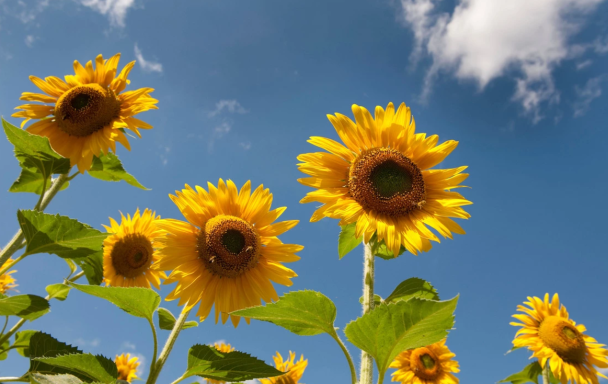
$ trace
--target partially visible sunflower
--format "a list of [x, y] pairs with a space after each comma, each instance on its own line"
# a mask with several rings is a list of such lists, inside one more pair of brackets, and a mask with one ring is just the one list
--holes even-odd
[[285, 211], [285, 207], [270, 210], [273, 198], [271, 193], [261, 185], [252, 193], [250, 180], [239, 191], [233, 182], [220, 179], [218, 188], [208, 182], [208, 191], [198, 186], [194, 189], [189, 186], [169, 196], [189, 222], [170, 219], [161, 220], [158, 225], [167, 232], [167, 236], [159, 240], [160, 261], [152, 267], [159, 270], [172, 271], [165, 284], [178, 283], [165, 300], [179, 299], [179, 305], [185, 305], [189, 309], [200, 303], [197, 314], [202, 322], [209, 314], [214, 303], [216, 324], [221, 314], [223, 324], [230, 317], [234, 327], [238, 325], [240, 317], [228, 314], [243, 308], [260, 305], [262, 300], [269, 302], [279, 299], [271, 281], [287, 286], [292, 286], [291, 278], [296, 277], [296, 273], [281, 263], [300, 260], [296, 253], [304, 248], [299, 245], [282, 243], [277, 237], [295, 226], [298, 220], [273, 223]]
[[[6, 294], [6, 292], [13, 289], [17, 286], [15, 278], [10, 275], [18, 271], [13, 269], [12, 271], [8, 271], [0, 276], [0, 294]], [[13, 259], [9, 258], [0, 268], [4, 267], [4, 266], [13, 262]]]
[[152, 126], [134, 117], [138, 113], [157, 108], [155, 105], [158, 101], [150, 96], [153, 88], [142, 88], [122, 93], [129, 82], [127, 78], [136, 61], [127, 64], [116, 77], [120, 54], [117, 54], [106, 60], [99, 54], [95, 61], [95, 70], [91, 60], [83, 67], [78, 61], [74, 61], [75, 75], [66, 75], [63, 80], [54, 76], [47, 77], [43, 80], [31, 75], [30, 80], [46, 94], [26, 92], [22, 93], [21, 100], [45, 103], [46, 104], [25, 104], [15, 108], [20, 110], [11, 116], [24, 118], [22, 128], [30, 119], [40, 119], [26, 129], [30, 133], [48, 138], [53, 149], [61, 155], [71, 160], [71, 166], [76, 165], [81, 173], [90, 169], [93, 157], [108, 153], [109, 149], [116, 152], [116, 141], [130, 150], [128, 139], [121, 129], [125, 127], [141, 137], [138, 129], [151, 129]]
[[[222, 342], [223, 343], [214, 343], [214, 347], [219, 351], [224, 353], [228, 353], [234, 351], [234, 349], [230, 344], [226, 344]], [[220, 381], [212, 379], [206, 379], [207, 384], [224, 384], [227, 382], [223, 381]]]
[[392, 381], [404, 384], [459, 384], [459, 379], [452, 374], [460, 371], [458, 362], [452, 359], [455, 355], [445, 345], [446, 339], [428, 346], [401, 352], [390, 365], [390, 368], [394, 368], [398, 370], [392, 374]]
[[345, 145], [324, 137], [311, 137], [310, 143], [327, 151], [298, 155], [300, 171], [313, 177], [299, 179], [300, 183], [317, 189], [302, 199], [301, 203], [318, 202], [323, 204], [311, 216], [311, 221], [315, 222], [325, 217], [340, 219], [340, 226], [356, 222], [356, 237], [362, 237], [367, 243], [376, 232], [378, 241], [384, 241], [389, 249], [397, 256], [402, 246], [415, 255], [420, 251], [429, 251], [432, 247], [430, 240], [439, 241], [437, 237], [427, 226], [434, 228], [442, 236], [452, 238], [452, 232], [463, 235], [465, 231], [450, 217], [467, 219], [471, 216], [460, 207], [472, 203], [453, 190], [469, 176], [461, 172], [468, 167], [445, 169], [430, 169], [439, 163], [457, 147], [458, 141], [449, 140], [437, 146], [438, 135], [428, 137], [423, 133], [415, 134], [415, 124], [410, 109], [402, 103], [396, 111], [390, 102], [385, 110], [377, 105], [374, 118], [365, 108], [355, 105], [351, 106], [356, 122], [339, 113], [327, 116]]
[[522, 323], [512, 322], [511, 325], [521, 327], [517, 332], [512, 344], [516, 347], [526, 347], [533, 352], [532, 357], [537, 357], [543, 369], [549, 360], [551, 372], [563, 384], [569, 382], [583, 384], [591, 383], [598, 384], [598, 376], [606, 378], [603, 374], [597, 371], [595, 367], [608, 368], [608, 351], [603, 344], [599, 344], [594, 338], [584, 334], [586, 327], [571, 320], [565, 306], [561, 305], [557, 294], [555, 294], [550, 302], [548, 292], [542, 301], [539, 297], [528, 297], [528, 302], [523, 303], [529, 307], [518, 305], [517, 310], [524, 313], [512, 315]]
[[125, 354], [117, 355], [115, 361], [117, 367], [119, 380], [124, 380], [130, 383], [135, 379], [139, 379], [136, 375], [137, 369], [140, 364], [137, 357], [130, 357], [129, 353]]
[[120, 226], [114, 219], [110, 217], [110, 226], [104, 226], [111, 235], [104, 240], [104, 280], [107, 286], [132, 287], [140, 287], [149, 288], [153, 286], [160, 290], [160, 280], [166, 278], [166, 273], [150, 268], [158, 260], [159, 256], [155, 248], [159, 239], [164, 233], [157, 225], [160, 218], [152, 210], [145, 209], [142, 215], [138, 208], [133, 217], [121, 215], [122, 220]]
[[279, 371], [288, 372], [284, 375], [265, 379], [260, 379], [261, 384], [304, 384], [299, 382], [308, 364], [308, 360], [304, 360], [304, 356], [302, 354], [299, 361], [295, 362], [296, 353], [290, 351], [289, 354], [290, 358], [284, 361], [283, 358], [279, 352], [273, 358], [276, 367]]

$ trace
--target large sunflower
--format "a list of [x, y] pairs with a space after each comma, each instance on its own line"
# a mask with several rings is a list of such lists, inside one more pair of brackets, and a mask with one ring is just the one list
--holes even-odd
[[93, 156], [98, 156], [102, 153], [107, 154], [109, 149], [116, 152], [116, 141], [130, 150], [129, 142], [121, 128], [128, 128], [140, 137], [139, 129], [151, 129], [152, 126], [134, 117], [138, 113], [151, 109], [156, 109], [157, 100], [151, 97], [152, 88], [142, 88], [121, 93], [130, 81], [126, 78], [136, 62], [134, 61], [126, 65], [120, 73], [116, 76], [120, 54], [117, 54], [105, 61], [101, 55], [97, 56], [94, 69], [91, 60], [83, 67], [78, 61], [74, 61], [75, 75], [66, 75], [63, 80], [54, 76], [47, 77], [43, 80], [31, 75], [30, 80], [46, 94], [26, 92], [22, 93], [21, 100], [45, 103], [46, 104], [25, 104], [15, 108], [21, 110], [11, 116], [25, 118], [22, 127], [31, 119], [41, 119], [26, 128], [30, 133], [48, 138], [53, 149], [61, 155], [70, 159], [72, 166], [76, 165], [82, 174], [91, 167]]
[[[227, 321], [230, 312], [261, 304], [261, 300], [268, 302], [279, 299], [271, 281], [287, 286], [292, 286], [291, 278], [298, 275], [281, 263], [300, 260], [296, 253], [304, 248], [299, 245], [282, 243], [277, 237], [295, 226], [298, 220], [273, 223], [284, 211], [286, 207], [270, 210], [273, 195], [261, 185], [252, 194], [250, 180], [239, 191], [231, 180], [226, 183], [220, 178], [218, 188], [208, 182], [208, 191], [198, 186], [194, 189], [189, 186], [169, 196], [189, 222], [170, 219], [161, 220], [158, 225], [167, 232], [167, 236], [160, 240], [160, 260], [153, 268], [166, 271], [172, 271], [165, 284], [177, 282], [175, 289], [167, 296], [167, 300], [179, 299], [179, 304], [190, 308], [200, 303], [197, 315], [202, 321], [209, 315], [211, 308], [215, 303], [215, 322], [221, 315], [223, 324]], [[230, 315], [233, 325], [238, 326], [241, 317]]]
[[455, 355], [445, 346], [446, 338], [441, 341], [425, 347], [405, 351], [400, 353], [391, 364], [389, 368], [395, 368], [398, 370], [392, 374], [392, 381], [404, 384], [459, 384], [459, 379], [452, 374], [460, 371], [458, 362], [452, 359]]
[[[12, 290], [19, 285], [16, 284], [16, 279], [10, 275], [17, 272], [17, 270], [11, 270], [13, 271], [8, 271], [0, 276], [0, 294], [6, 294], [10, 290]], [[0, 268], [15, 261], [10, 257]]]
[[450, 191], [467, 178], [468, 174], [461, 173], [466, 167], [447, 169], [430, 169], [439, 163], [456, 148], [458, 142], [450, 140], [438, 145], [438, 135], [427, 137], [422, 133], [415, 134], [415, 124], [410, 109], [402, 103], [395, 112], [393, 104], [389, 103], [386, 110], [379, 106], [375, 109], [375, 118], [364, 108], [356, 105], [352, 107], [356, 122], [339, 113], [327, 116], [345, 145], [324, 137], [311, 137], [309, 142], [327, 151], [299, 155], [299, 170], [313, 177], [299, 179], [300, 183], [318, 189], [307, 194], [301, 203], [318, 202], [323, 204], [313, 214], [311, 221], [315, 222], [325, 217], [341, 219], [340, 226], [356, 222], [356, 237], [362, 236], [367, 243], [376, 232], [378, 241], [384, 240], [389, 249], [397, 255], [402, 245], [412, 253], [431, 250], [430, 240], [439, 241], [436, 235], [428, 229], [427, 225], [437, 230], [442, 236], [452, 238], [452, 233], [465, 234], [464, 230], [449, 217], [466, 218], [471, 216], [460, 207], [471, 203], [458, 193]]
[[304, 360], [304, 356], [302, 354], [299, 361], [295, 362], [296, 353], [289, 351], [289, 359], [285, 360], [282, 357], [279, 352], [273, 358], [276, 367], [279, 371], [288, 372], [284, 375], [265, 379], [260, 379], [261, 384], [304, 384], [299, 382], [308, 364], [308, 360]]
[[110, 217], [110, 226], [104, 226], [111, 235], [104, 240], [104, 280], [107, 286], [136, 287], [149, 288], [153, 286], [160, 290], [160, 279], [166, 278], [166, 274], [162, 271], [154, 270], [150, 268], [159, 258], [156, 249], [158, 240], [164, 233], [157, 225], [160, 218], [151, 210], [145, 209], [142, 215], [138, 208], [133, 217], [121, 215], [122, 220], [120, 226], [114, 219]]
[[528, 302], [523, 302], [530, 308], [520, 305], [516, 308], [524, 314], [512, 315], [522, 323], [512, 322], [511, 325], [523, 327], [517, 333], [513, 343], [515, 347], [526, 347], [533, 352], [532, 357], [537, 357], [543, 369], [549, 360], [550, 368], [554, 376], [564, 384], [568, 382], [583, 384], [589, 383], [598, 384], [598, 375], [605, 378], [607, 377], [597, 371], [595, 367], [608, 368], [608, 351], [592, 337], [584, 334], [586, 327], [571, 320], [565, 307], [561, 305], [557, 294], [555, 294], [550, 302], [548, 292], [542, 301], [539, 297], [528, 297]]
[[[224, 353], [228, 353], [234, 351], [234, 349], [230, 344], [226, 344], [222, 342], [223, 343], [214, 343], [214, 346], [217, 351]], [[220, 381], [212, 379], [206, 379], [207, 384], [224, 384], [227, 382], [223, 381]]]
[[136, 375], [137, 369], [140, 364], [137, 357], [131, 357], [129, 353], [125, 354], [117, 355], [115, 361], [117, 367], [119, 380], [124, 380], [130, 383], [134, 380], [139, 379]]

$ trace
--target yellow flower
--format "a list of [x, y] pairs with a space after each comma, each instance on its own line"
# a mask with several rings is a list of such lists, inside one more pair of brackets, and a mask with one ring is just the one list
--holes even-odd
[[160, 217], [148, 208], [141, 214], [138, 208], [133, 217], [129, 215], [126, 217], [121, 213], [122, 220], [120, 226], [114, 219], [110, 218], [111, 226], [104, 226], [109, 233], [113, 233], [104, 240], [104, 280], [107, 286], [132, 287], [140, 287], [149, 288], [153, 285], [160, 290], [160, 279], [166, 278], [166, 273], [149, 268], [159, 259], [158, 252], [154, 250], [158, 240], [164, 233], [157, 225]]
[[406, 351], [400, 353], [391, 364], [389, 368], [394, 368], [398, 370], [392, 374], [392, 381], [404, 384], [458, 384], [460, 380], [452, 374], [459, 372], [459, 363], [451, 359], [455, 356], [445, 345], [446, 339], [443, 340], [429, 346]]
[[71, 160], [71, 166], [76, 165], [82, 174], [91, 167], [93, 156], [98, 156], [102, 153], [107, 154], [109, 149], [116, 152], [116, 141], [130, 150], [128, 139], [121, 129], [125, 127], [141, 137], [138, 129], [151, 129], [152, 126], [134, 117], [138, 113], [157, 108], [155, 105], [158, 101], [150, 96], [153, 88], [142, 88], [121, 93], [129, 83], [128, 76], [136, 61], [126, 65], [116, 78], [120, 54], [117, 54], [105, 61], [101, 55], [97, 56], [94, 70], [91, 60], [83, 67], [78, 61], [74, 61], [75, 75], [65, 75], [65, 81], [55, 76], [48, 77], [44, 80], [30, 75], [30, 80], [46, 94], [23, 92], [20, 100], [40, 102], [45, 104], [25, 104], [15, 108], [20, 110], [11, 116], [24, 118], [22, 128], [30, 119], [40, 119], [26, 129], [30, 133], [48, 138], [53, 149], [61, 155]]
[[302, 354], [299, 361], [295, 362], [296, 353], [289, 351], [290, 359], [283, 361], [283, 359], [279, 352], [273, 357], [276, 368], [280, 371], [286, 372], [290, 371], [286, 374], [281, 376], [264, 379], [260, 379], [261, 384], [304, 384], [299, 382], [308, 364], [308, 360], [304, 360], [304, 356]]
[[[234, 351], [234, 349], [230, 344], [226, 344], [222, 342], [221, 344], [215, 343], [214, 342], [214, 347], [219, 351], [224, 353], [228, 353]], [[206, 379], [207, 384], [224, 384], [227, 382], [223, 381], [220, 381], [212, 379]]]
[[117, 354], [115, 361], [118, 371], [118, 380], [124, 380], [130, 383], [135, 379], [139, 379], [136, 375], [137, 368], [140, 364], [137, 357], [133, 357], [131, 358], [129, 353], [118, 356]]
[[[208, 182], [208, 191], [198, 186], [194, 189], [187, 185], [183, 191], [176, 191], [176, 196], [169, 195], [189, 222], [170, 219], [161, 220], [158, 225], [167, 232], [167, 236], [159, 241], [160, 260], [153, 268], [166, 271], [172, 271], [165, 284], [177, 282], [175, 289], [167, 296], [166, 300], [179, 299], [179, 305], [185, 305], [187, 310], [200, 303], [197, 314], [202, 322], [209, 314], [214, 303], [216, 324], [221, 313], [222, 323], [226, 323], [230, 312], [243, 308], [260, 305], [262, 300], [269, 302], [279, 299], [271, 281], [287, 286], [292, 286], [291, 278], [297, 276], [292, 270], [283, 266], [282, 262], [293, 262], [300, 259], [295, 254], [304, 248], [299, 245], [282, 243], [277, 237], [295, 226], [299, 222], [295, 220], [273, 223], [284, 211], [286, 207], [270, 210], [273, 195], [261, 185], [252, 194], [250, 180], [239, 191], [231, 180], [226, 183], [220, 178], [218, 188]], [[238, 325], [240, 317], [230, 316], [234, 327]]]
[[[8, 271], [0, 276], [0, 293], [2, 294], [6, 294], [6, 292], [13, 289], [17, 286], [15, 278], [10, 275], [18, 271], [16, 270], [11, 270], [13, 271]], [[4, 266], [13, 262], [14, 260], [10, 258], [9, 258], [0, 268], [4, 267]]]
[[466, 167], [447, 169], [430, 169], [439, 163], [456, 148], [458, 142], [450, 140], [438, 145], [438, 135], [428, 137], [423, 133], [415, 134], [415, 125], [410, 109], [402, 103], [396, 112], [393, 105], [389, 103], [386, 110], [379, 106], [375, 109], [375, 118], [364, 108], [356, 105], [352, 107], [356, 122], [339, 113], [327, 116], [345, 145], [324, 137], [311, 137], [310, 143], [327, 151], [299, 155], [299, 170], [313, 177], [299, 179], [300, 183], [318, 189], [308, 193], [301, 203], [318, 202], [323, 204], [313, 214], [311, 221], [315, 222], [325, 217], [341, 219], [340, 226], [356, 222], [356, 237], [364, 236], [364, 242], [369, 242], [375, 232], [379, 241], [384, 240], [388, 248], [397, 255], [402, 246], [415, 255], [420, 251], [429, 251], [432, 246], [429, 240], [440, 241], [427, 226], [432, 227], [443, 236], [452, 238], [452, 233], [465, 234], [464, 230], [449, 217], [466, 218], [471, 216], [460, 207], [471, 203], [458, 193], [451, 191], [469, 176], [461, 173]]
[[511, 322], [511, 325], [522, 327], [517, 333], [512, 345], [516, 347], [526, 347], [533, 352], [532, 357], [538, 358], [540, 365], [544, 368], [548, 360], [553, 374], [562, 384], [566, 384], [569, 380], [573, 383], [584, 384], [589, 383], [598, 384], [598, 375], [605, 378], [607, 377], [597, 371], [594, 366], [601, 368], [608, 368], [608, 351], [592, 337], [583, 334], [586, 330], [585, 326], [581, 324], [577, 325], [573, 320], [569, 319], [569, 315], [565, 307], [561, 305], [557, 293], [549, 302], [549, 294], [545, 294], [544, 301], [537, 297], [528, 297], [528, 302], [523, 303], [531, 308], [520, 305], [516, 308], [524, 314], [512, 315], [522, 323]]

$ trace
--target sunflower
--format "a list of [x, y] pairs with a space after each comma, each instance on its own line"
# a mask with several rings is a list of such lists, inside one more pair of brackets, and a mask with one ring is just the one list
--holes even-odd
[[389, 368], [395, 368], [398, 370], [392, 374], [392, 381], [404, 384], [458, 384], [460, 380], [452, 374], [459, 372], [459, 365], [457, 361], [451, 360], [455, 355], [445, 346], [446, 338], [441, 341], [425, 347], [405, 351], [400, 353], [391, 364]]
[[136, 375], [136, 371], [140, 364], [137, 357], [130, 357], [129, 353], [116, 356], [115, 362], [118, 372], [118, 380], [124, 380], [130, 383], [135, 379], [139, 379]]
[[[234, 351], [234, 349], [230, 344], [226, 344], [222, 342], [223, 343], [214, 343], [214, 346], [217, 351], [224, 353], [228, 353]], [[212, 379], [206, 379], [207, 384], [224, 384], [227, 382], [223, 381], [220, 381]]]
[[549, 294], [545, 294], [544, 301], [537, 297], [528, 297], [529, 302], [523, 302], [530, 308], [520, 305], [516, 308], [524, 314], [512, 315], [522, 323], [512, 322], [511, 325], [521, 327], [517, 332], [513, 343], [515, 347], [526, 347], [533, 352], [532, 357], [537, 357], [543, 369], [549, 359], [550, 369], [554, 376], [564, 384], [568, 382], [583, 384], [589, 383], [598, 384], [598, 376], [607, 377], [597, 371], [595, 367], [608, 368], [608, 351], [592, 337], [583, 334], [586, 330], [585, 326], [581, 324], [577, 325], [573, 320], [569, 319], [569, 315], [565, 307], [561, 305], [557, 293], [549, 302]]
[[160, 290], [160, 279], [166, 278], [166, 273], [149, 268], [158, 260], [158, 255], [155, 249], [158, 240], [164, 233], [157, 225], [160, 218], [152, 211], [148, 209], [144, 210], [143, 215], [138, 208], [133, 217], [129, 215], [126, 217], [121, 213], [122, 220], [120, 226], [114, 219], [110, 218], [110, 226], [104, 226], [108, 232], [113, 234], [105, 238], [103, 247], [104, 253], [104, 280], [107, 286], [136, 287], [142, 287], [149, 288], [153, 286]]
[[150, 96], [153, 88], [142, 88], [121, 93], [130, 81], [126, 78], [136, 62], [134, 61], [126, 65], [116, 78], [120, 53], [107, 60], [99, 54], [95, 61], [95, 70], [90, 60], [84, 68], [78, 61], [74, 61], [75, 75], [65, 75], [65, 81], [55, 76], [48, 77], [44, 80], [30, 75], [30, 80], [46, 94], [26, 92], [22, 93], [20, 100], [45, 103], [43, 104], [25, 104], [15, 108], [20, 110], [11, 116], [24, 118], [22, 128], [30, 119], [40, 119], [26, 129], [30, 133], [48, 138], [53, 149], [62, 156], [70, 159], [72, 166], [76, 164], [81, 174], [90, 169], [93, 157], [102, 153], [107, 154], [109, 149], [116, 152], [116, 141], [130, 150], [129, 142], [122, 129], [127, 128], [141, 137], [138, 129], [151, 129], [152, 126], [134, 117], [138, 113], [157, 108], [155, 105], [158, 101]]
[[[13, 289], [17, 286], [16, 281], [16, 279], [10, 275], [18, 271], [14, 270], [11, 270], [13, 271], [8, 271], [0, 276], [0, 293], [4, 295], [8, 291]], [[10, 258], [0, 267], [5, 267], [3, 266], [14, 262], [14, 260]]]
[[356, 222], [356, 237], [362, 237], [367, 244], [375, 233], [379, 242], [383, 240], [390, 250], [397, 256], [402, 246], [415, 255], [420, 251], [429, 251], [432, 246], [429, 240], [440, 241], [426, 226], [432, 227], [443, 236], [452, 238], [452, 233], [465, 234], [464, 230], [449, 217], [464, 218], [471, 216], [460, 207], [471, 203], [458, 193], [451, 191], [467, 178], [468, 174], [461, 173], [466, 167], [447, 169], [429, 169], [439, 163], [456, 148], [458, 142], [450, 140], [438, 145], [438, 135], [427, 137], [422, 133], [415, 134], [415, 124], [410, 109], [403, 104], [395, 111], [393, 104], [389, 103], [386, 110], [379, 106], [375, 109], [375, 118], [364, 108], [356, 105], [352, 107], [356, 122], [339, 113], [327, 116], [345, 145], [324, 137], [311, 137], [310, 143], [327, 151], [298, 155], [300, 171], [313, 177], [299, 179], [300, 183], [318, 189], [308, 193], [301, 203], [318, 202], [322, 204], [310, 218], [313, 223], [325, 217], [341, 219], [340, 226]]
[[304, 248], [299, 245], [282, 243], [277, 237], [295, 226], [299, 220], [293, 220], [273, 223], [285, 211], [285, 207], [270, 210], [273, 197], [271, 193], [261, 185], [252, 193], [250, 180], [238, 192], [234, 182], [220, 179], [218, 188], [208, 182], [208, 192], [197, 185], [195, 190], [188, 186], [170, 197], [184, 215], [188, 222], [171, 219], [160, 220], [158, 226], [167, 231], [167, 236], [159, 241], [160, 260], [153, 268], [166, 271], [172, 271], [165, 284], [177, 282], [175, 289], [167, 296], [166, 300], [179, 299], [179, 305], [185, 305], [187, 310], [200, 303], [197, 314], [202, 322], [209, 314], [212, 307], [215, 303], [215, 320], [217, 324], [220, 312], [224, 324], [230, 316], [234, 327], [238, 325], [240, 318], [229, 313], [243, 308], [260, 305], [262, 300], [268, 302], [279, 300], [271, 281], [287, 286], [292, 286], [291, 278], [297, 276], [292, 270], [283, 266], [282, 262], [293, 262], [300, 259], [295, 254]]
[[304, 384], [299, 382], [308, 364], [308, 360], [304, 360], [304, 356], [302, 354], [299, 361], [295, 362], [296, 354], [290, 351], [289, 354], [290, 358], [284, 361], [279, 352], [273, 358], [277, 369], [284, 372], [289, 372], [284, 375], [266, 379], [260, 379], [261, 384]]

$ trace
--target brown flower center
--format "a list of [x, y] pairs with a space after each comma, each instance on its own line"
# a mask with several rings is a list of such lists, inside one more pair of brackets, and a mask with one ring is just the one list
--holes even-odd
[[440, 365], [437, 357], [433, 351], [428, 348], [424, 347], [422, 348], [418, 348], [413, 351], [410, 357], [410, 368], [415, 374], [415, 375], [424, 380], [434, 380], [440, 375]]
[[543, 343], [554, 351], [565, 361], [569, 363], [580, 364], [585, 362], [587, 348], [582, 334], [570, 323], [557, 316], [547, 316], [541, 323], [539, 329], [539, 336]]
[[110, 124], [115, 119], [119, 116], [120, 108], [120, 102], [111, 89], [106, 89], [95, 83], [77, 86], [64, 93], [56, 103], [55, 116], [59, 128], [68, 135], [79, 137], [84, 137], [88, 136]]
[[360, 154], [350, 167], [348, 185], [351, 196], [365, 209], [392, 216], [399, 216], [404, 215], [421, 206], [425, 203], [425, 185], [421, 171], [412, 161], [397, 150], [386, 148], [375, 148]]
[[129, 234], [124, 237], [115, 243], [111, 253], [112, 265], [118, 274], [130, 278], [139, 276], [149, 268], [152, 262], [153, 249], [150, 241], [146, 236], [139, 234]]
[[257, 264], [261, 245], [259, 236], [251, 224], [237, 217], [226, 215], [218, 215], [207, 222], [204, 229], [199, 232], [197, 245], [199, 256], [207, 268], [214, 274], [223, 277], [236, 277], [252, 268]]

